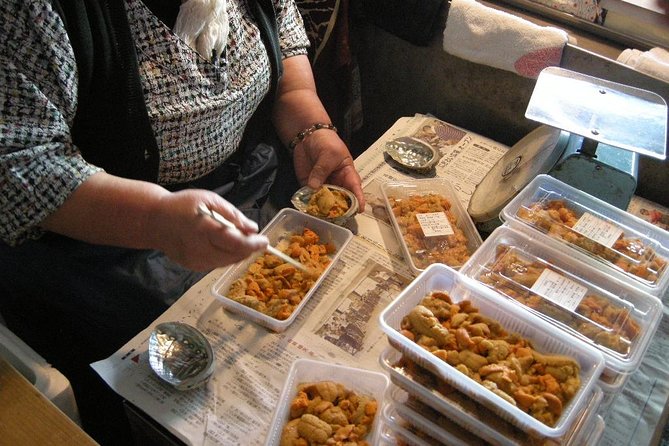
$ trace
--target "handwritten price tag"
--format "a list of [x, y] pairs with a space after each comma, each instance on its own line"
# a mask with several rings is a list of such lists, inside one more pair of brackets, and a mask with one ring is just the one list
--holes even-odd
[[577, 232], [607, 247], [611, 247], [620, 237], [623, 231], [618, 227], [603, 220], [591, 214], [586, 212], [578, 220], [572, 229]]
[[546, 268], [542, 272], [531, 288], [532, 291], [571, 311], [575, 310], [587, 292], [587, 288], [556, 272]]
[[423, 232], [426, 237], [437, 236], [445, 236], [454, 234], [453, 229], [445, 213], [443, 212], [434, 212], [430, 213], [426, 213], [416, 214], [416, 216]]

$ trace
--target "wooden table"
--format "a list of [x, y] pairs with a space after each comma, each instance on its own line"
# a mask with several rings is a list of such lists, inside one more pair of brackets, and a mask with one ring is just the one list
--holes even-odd
[[0, 356], [0, 433], [0, 445], [94, 445], [98, 444], [75, 423], [60, 410], [8, 362]]

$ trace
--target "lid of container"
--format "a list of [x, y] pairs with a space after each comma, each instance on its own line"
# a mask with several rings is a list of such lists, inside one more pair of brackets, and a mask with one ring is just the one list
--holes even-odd
[[546, 173], [555, 165], [566, 148], [570, 133], [543, 124], [524, 137], [512, 147], [504, 155], [492, 168], [476, 188], [469, 203], [468, 212], [474, 221], [478, 223], [490, 220], [498, 217], [502, 208], [533, 179], [539, 174]]

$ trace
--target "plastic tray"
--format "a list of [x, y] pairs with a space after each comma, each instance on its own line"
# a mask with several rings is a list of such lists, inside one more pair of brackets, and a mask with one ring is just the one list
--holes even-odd
[[384, 425], [390, 432], [390, 436], [395, 436], [395, 443], [398, 439], [408, 446], [438, 446], [443, 444], [436, 439], [428, 437], [424, 438], [419, 436], [410, 430], [407, 421], [402, 418], [398, 413], [395, 406], [391, 404], [385, 406], [382, 413]]
[[292, 364], [277, 405], [266, 440], [265, 446], [279, 446], [281, 439], [281, 434], [284, 426], [289, 420], [291, 402], [297, 394], [297, 386], [302, 383], [311, 382], [317, 382], [327, 380], [342, 384], [348, 389], [354, 391], [359, 394], [374, 397], [378, 403], [377, 412], [369, 433], [365, 439], [371, 444], [377, 444], [377, 439], [380, 433], [381, 414], [383, 406], [384, 396], [389, 383], [388, 377], [382, 373], [302, 358], [297, 360]]
[[[576, 420], [604, 367], [604, 359], [599, 351], [584, 343], [574, 343], [572, 337], [551, 324], [524, 310], [483, 285], [443, 265], [435, 264], [429, 267], [408, 286], [380, 315], [380, 323], [391, 344], [408, 357], [466, 395], [487, 407], [503, 419], [534, 436], [557, 437], [563, 436]], [[479, 309], [479, 313], [496, 321], [510, 333], [516, 333], [529, 340], [537, 351], [547, 354], [556, 354], [572, 357], [580, 366], [580, 387], [553, 426], [548, 426], [485, 388], [401, 334], [399, 330], [402, 319], [426, 296], [436, 290], [448, 292], [454, 303], [468, 298]]]
[[[605, 272], [575, 260], [569, 251], [559, 250], [513, 228], [503, 226], [493, 231], [484, 244], [460, 270], [462, 274], [483, 282], [519, 306], [543, 318], [566, 333], [600, 350], [604, 356], [606, 364], [605, 376], [609, 383], [615, 382], [621, 374], [628, 374], [637, 369], [661, 320], [663, 308], [660, 300], [619, 281], [615, 281]], [[584, 299], [605, 309], [621, 313], [609, 328], [595, 318], [601, 318], [601, 312], [594, 310], [588, 318], [589, 308], [587, 304], [579, 305]], [[626, 331], [634, 323], [639, 331], [633, 338]]]
[[[444, 179], [420, 179], [411, 181], [395, 181], [383, 183], [381, 188], [386, 207], [394, 229], [401, 242], [402, 249], [407, 262], [416, 275], [421, 273], [425, 268], [422, 261], [428, 265], [432, 263], [443, 263], [457, 269], [466, 261], [446, 261], [442, 258], [419, 258], [416, 250], [409, 247], [407, 239], [406, 231], [401, 228], [396, 215], [392, 211], [392, 200], [403, 200], [415, 196], [424, 196], [428, 194], [435, 194], [447, 199], [451, 206], [450, 211], [457, 221], [455, 228], [444, 215], [442, 211], [431, 211], [419, 213], [423, 220], [418, 228], [419, 234], [417, 239], [429, 241], [434, 247], [430, 249], [422, 250], [428, 253], [447, 253], [450, 249], [454, 254], [461, 255], [460, 251], [455, 252], [455, 248], [448, 247], [447, 237], [452, 238], [460, 232], [466, 239], [466, 250], [470, 256], [482, 244], [482, 240], [471, 218], [461, 204], [455, 192], [449, 182]], [[425, 236], [425, 230], [434, 235]]]
[[276, 332], [282, 332], [292, 323], [322, 282], [337, 261], [343, 250], [353, 237], [352, 233], [347, 229], [289, 208], [284, 208], [275, 216], [261, 232], [268, 237], [270, 243], [274, 246], [283, 238], [292, 234], [301, 234], [304, 228], [309, 228], [318, 234], [321, 242], [332, 242], [335, 246], [336, 250], [330, 263], [292, 313], [290, 317], [284, 320], [279, 320], [229, 298], [225, 294], [233, 282], [244, 274], [257, 257], [251, 257], [241, 262], [226, 268], [219, 279], [215, 282], [211, 289], [212, 295], [222, 302], [224, 308], [242, 315], [252, 321], [268, 328]]
[[[490, 444], [498, 446], [536, 446], [542, 443], [536, 438], [532, 438], [514, 426], [496, 417], [494, 413], [458, 392], [451, 392], [445, 395], [421, 383], [394, 367], [401, 357], [401, 353], [389, 346], [380, 356], [380, 363], [389, 374], [392, 383], [387, 400], [397, 403], [404, 403], [419, 416], [424, 413], [422, 407], [427, 406]], [[582, 444], [580, 441], [587, 431], [583, 426], [588, 426], [600, 409], [604, 396], [599, 386], [595, 386], [583, 409], [567, 433], [560, 438], [544, 440], [543, 446], [576, 446]], [[433, 420], [432, 425], [436, 429], [443, 425]], [[443, 437], [432, 432], [428, 432], [438, 439]], [[411, 402], [408, 398], [409, 395], [415, 398]]]
[[[389, 400], [393, 406], [398, 415], [417, 429], [434, 439], [450, 446], [485, 446], [486, 442], [461, 427], [446, 417], [435, 411], [433, 417], [424, 416], [425, 412], [420, 413], [414, 410], [415, 405], [411, 407], [406, 403], [409, 397], [408, 393], [399, 387], [391, 385], [389, 389]], [[422, 406], [431, 412], [433, 409], [427, 406]]]
[[[627, 271], [616, 263], [632, 265], [641, 271], [648, 271], [644, 266], [656, 261], [669, 262], [669, 233], [645, 221], [615, 207], [597, 198], [576, 189], [548, 175], [537, 175], [502, 211], [500, 218], [511, 225], [529, 228], [547, 236], [549, 242], [563, 246], [568, 246], [574, 250], [574, 257], [599, 267], [603, 265], [615, 276], [633, 285], [650, 294], [662, 299], [669, 287], [669, 265], [665, 264], [651, 279], [646, 279]], [[530, 218], [526, 216], [526, 210], [535, 205], [545, 206], [553, 200], [562, 200], [567, 207], [573, 211], [578, 219], [576, 226], [580, 233], [575, 232], [559, 220], [555, 220], [554, 224], [545, 223], [541, 226], [530, 222]], [[647, 251], [645, 260], [641, 262], [621, 252], [615, 244], [615, 239], [638, 239]]]

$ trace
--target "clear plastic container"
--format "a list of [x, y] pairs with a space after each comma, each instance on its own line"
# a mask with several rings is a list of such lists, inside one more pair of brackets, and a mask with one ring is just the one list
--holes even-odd
[[603, 397], [599, 412], [601, 414], [606, 414], [616, 399], [622, 392], [625, 386], [633, 374], [627, 374], [625, 375], [620, 375], [620, 378], [612, 382], [600, 380], [599, 385], [603, 392]]
[[[571, 446], [589, 445], [581, 441], [587, 435], [588, 427], [600, 409], [604, 395], [599, 386], [595, 387], [578, 417], [566, 434], [559, 438], [544, 438], [532, 437], [518, 428], [500, 419], [492, 412], [459, 392], [442, 393], [428, 382], [419, 382], [430, 372], [424, 372], [421, 377], [412, 376], [396, 365], [402, 356], [400, 352], [389, 347], [380, 355], [380, 364], [388, 372], [392, 384], [388, 392], [390, 396], [387, 400], [398, 404], [403, 403], [417, 415], [430, 419], [429, 413], [423, 409], [426, 407], [435, 411], [442, 417], [431, 420], [434, 430], [444, 426], [439, 420], [445, 417], [490, 444], [497, 446]], [[445, 437], [433, 432], [428, 432], [438, 439]], [[436, 380], [437, 378], [430, 374], [427, 379]]]
[[[390, 343], [418, 365], [428, 370], [464, 394], [485, 406], [500, 417], [533, 436], [558, 437], [565, 435], [576, 420], [584, 406], [604, 367], [603, 355], [591, 346], [584, 343], [574, 343], [572, 337], [548, 322], [544, 321], [481, 284], [444, 265], [434, 264], [429, 267], [408, 286], [380, 315], [380, 324]], [[563, 408], [553, 426], [545, 424], [481, 385], [400, 333], [402, 319], [433, 291], [446, 291], [455, 304], [467, 299], [477, 308], [480, 314], [497, 322], [510, 333], [516, 333], [531, 342], [537, 352], [544, 354], [568, 356], [578, 363], [580, 385], [568, 403]]]
[[572, 248], [574, 257], [597, 267], [604, 266], [614, 276], [660, 299], [664, 296], [669, 286], [669, 233], [645, 221], [615, 207], [597, 198], [576, 189], [548, 175], [537, 175], [502, 211], [500, 218], [510, 225], [530, 228], [547, 236], [548, 242]]
[[258, 256], [248, 258], [241, 262], [226, 268], [219, 279], [212, 286], [211, 292], [223, 305], [228, 310], [239, 314], [254, 322], [266, 327], [276, 332], [282, 332], [292, 324], [301, 310], [317, 289], [337, 261], [346, 246], [354, 235], [347, 229], [289, 208], [281, 209], [260, 233], [267, 236], [271, 245], [275, 246], [282, 240], [294, 234], [300, 235], [305, 227], [314, 231], [320, 238], [320, 243], [334, 243], [335, 251], [329, 264], [292, 312], [288, 318], [281, 320], [245, 305], [226, 296], [231, 285], [239, 278], [243, 276]]
[[[461, 427], [446, 417], [430, 407], [425, 405], [418, 411], [416, 405], [408, 405], [409, 393], [396, 386], [391, 385], [389, 389], [389, 400], [393, 406], [397, 414], [417, 429], [438, 441], [449, 446], [485, 446], [486, 442]], [[421, 404], [419, 401], [414, 403]]]
[[577, 261], [570, 251], [549, 246], [530, 234], [520, 232], [513, 227], [503, 226], [494, 230], [482, 246], [461, 269], [461, 273], [485, 284], [521, 307], [543, 318], [564, 332], [600, 350], [604, 356], [606, 365], [602, 378], [612, 385], [623, 376], [637, 369], [661, 320], [663, 308], [660, 300], [619, 281], [612, 280], [608, 273]]
[[419, 435], [418, 433], [412, 432], [413, 426], [399, 415], [395, 406], [391, 404], [384, 406], [383, 413], [382, 412], [384, 425], [389, 431], [389, 436], [394, 436], [397, 444], [397, 439], [409, 446], [439, 446], [443, 444], [441, 442], [424, 434]]
[[389, 383], [388, 377], [382, 373], [302, 358], [296, 360], [292, 365], [280, 396], [266, 439], [265, 446], [278, 446], [281, 441], [281, 435], [283, 428], [290, 419], [290, 407], [292, 400], [296, 397], [298, 385], [309, 382], [330, 381], [341, 384], [347, 389], [355, 392], [359, 395], [364, 395], [374, 398], [378, 403], [377, 411], [372, 426], [365, 440], [372, 444], [377, 444], [381, 429], [381, 414], [383, 407], [384, 396]]
[[[482, 240], [473, 222], [461, 204], [454, 190], [447, 180], [434, 178], [409, 181], [395, 181], [383, 183], [381, 188], [388, 213], [395, 231], [400, 241], [407, 262], [415, 274], [419, 274], [429, 265], [435, 263], [443, 263], [457, 270], [481, 244]], [[444, 199], [450, 204], [450, 208], [444, 203]], [[397, 209], [398, 216], [392, 209]]]

